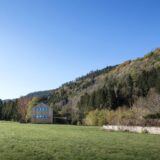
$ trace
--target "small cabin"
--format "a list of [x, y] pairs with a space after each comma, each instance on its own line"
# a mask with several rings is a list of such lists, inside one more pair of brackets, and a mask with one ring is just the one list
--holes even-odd
[[49, 124], [53, 123], [53, 109], [46, 104], [44, 103], [40, 103], [38, 104], [32, 108], [31, 117], [31, 123], [44, 124]]

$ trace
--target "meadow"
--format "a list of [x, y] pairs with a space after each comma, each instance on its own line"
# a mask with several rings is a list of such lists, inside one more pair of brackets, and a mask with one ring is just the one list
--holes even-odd
[[160, 159], [160, 135], [140, 134], [124, 132], [111, 132], [105, 131], [100, 127], [70, 126], [72, 125], [46, 125], [26, 124], [22, 124], [11, 122], [0, 122], [0, 160], [152, 160], [156, 160]]

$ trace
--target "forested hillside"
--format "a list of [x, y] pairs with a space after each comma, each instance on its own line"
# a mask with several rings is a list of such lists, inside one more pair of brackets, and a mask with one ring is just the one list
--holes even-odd
[[[0, 118], [4, 120], [11, 120], [27, 122], [29, 119], [27, 115], [30, 109], [35, 103], [44, 102], [49, 104], [53, 109], [54, 115], [61, 117], [67, 117], [69, 123], [76, 124], [82, 124], [91, 111], [92, 113], [96, 110], [100, 111], [105, 110], [116, 112], [120, 108], [127, 108], [129, 109], [134, 107], [143, 109], [142, 113], [145, 107], [148, 111], [146, 111], [148, 117], [160, 114], [159, 98], [160, 88], [160, 49], [156, 49], [143, 57], [132, 61], [127, 61], [119, 65], [111, 66], [105, 68], [101, 70], [93, 71], [86, 75], [78, 78], [75, 80], [64, 84], [60, 87], [56, 89], [48, 91], [40, 92], [36, 92], [23, 97], [19, 98], [15, 100], [1, 101], [0, 104]], [[149, 99], [151, 100], [148, 102], [153, 102], [155, 103], [148, 106], [145, 102]]]

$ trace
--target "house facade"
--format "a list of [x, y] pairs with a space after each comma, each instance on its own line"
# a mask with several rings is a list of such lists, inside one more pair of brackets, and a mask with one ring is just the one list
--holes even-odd
[[42, 103], [37, 104], [35, 107], [32, 108], [31, 117], [31, 123], [46, 124], [54, 123], [53, 122], [53, 109], [46, 104]]

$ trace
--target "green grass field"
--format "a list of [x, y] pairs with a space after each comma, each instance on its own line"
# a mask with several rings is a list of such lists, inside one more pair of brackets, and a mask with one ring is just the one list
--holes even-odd
[[152, 160], [160, 160], [160, 135], [139, 134], [123, 132], [109, 132], [105, 131], [98, 127], [89, 127], [62, 125], [43, 125], [23, 124], [8, 122], [0, 122], [0, 160]]

